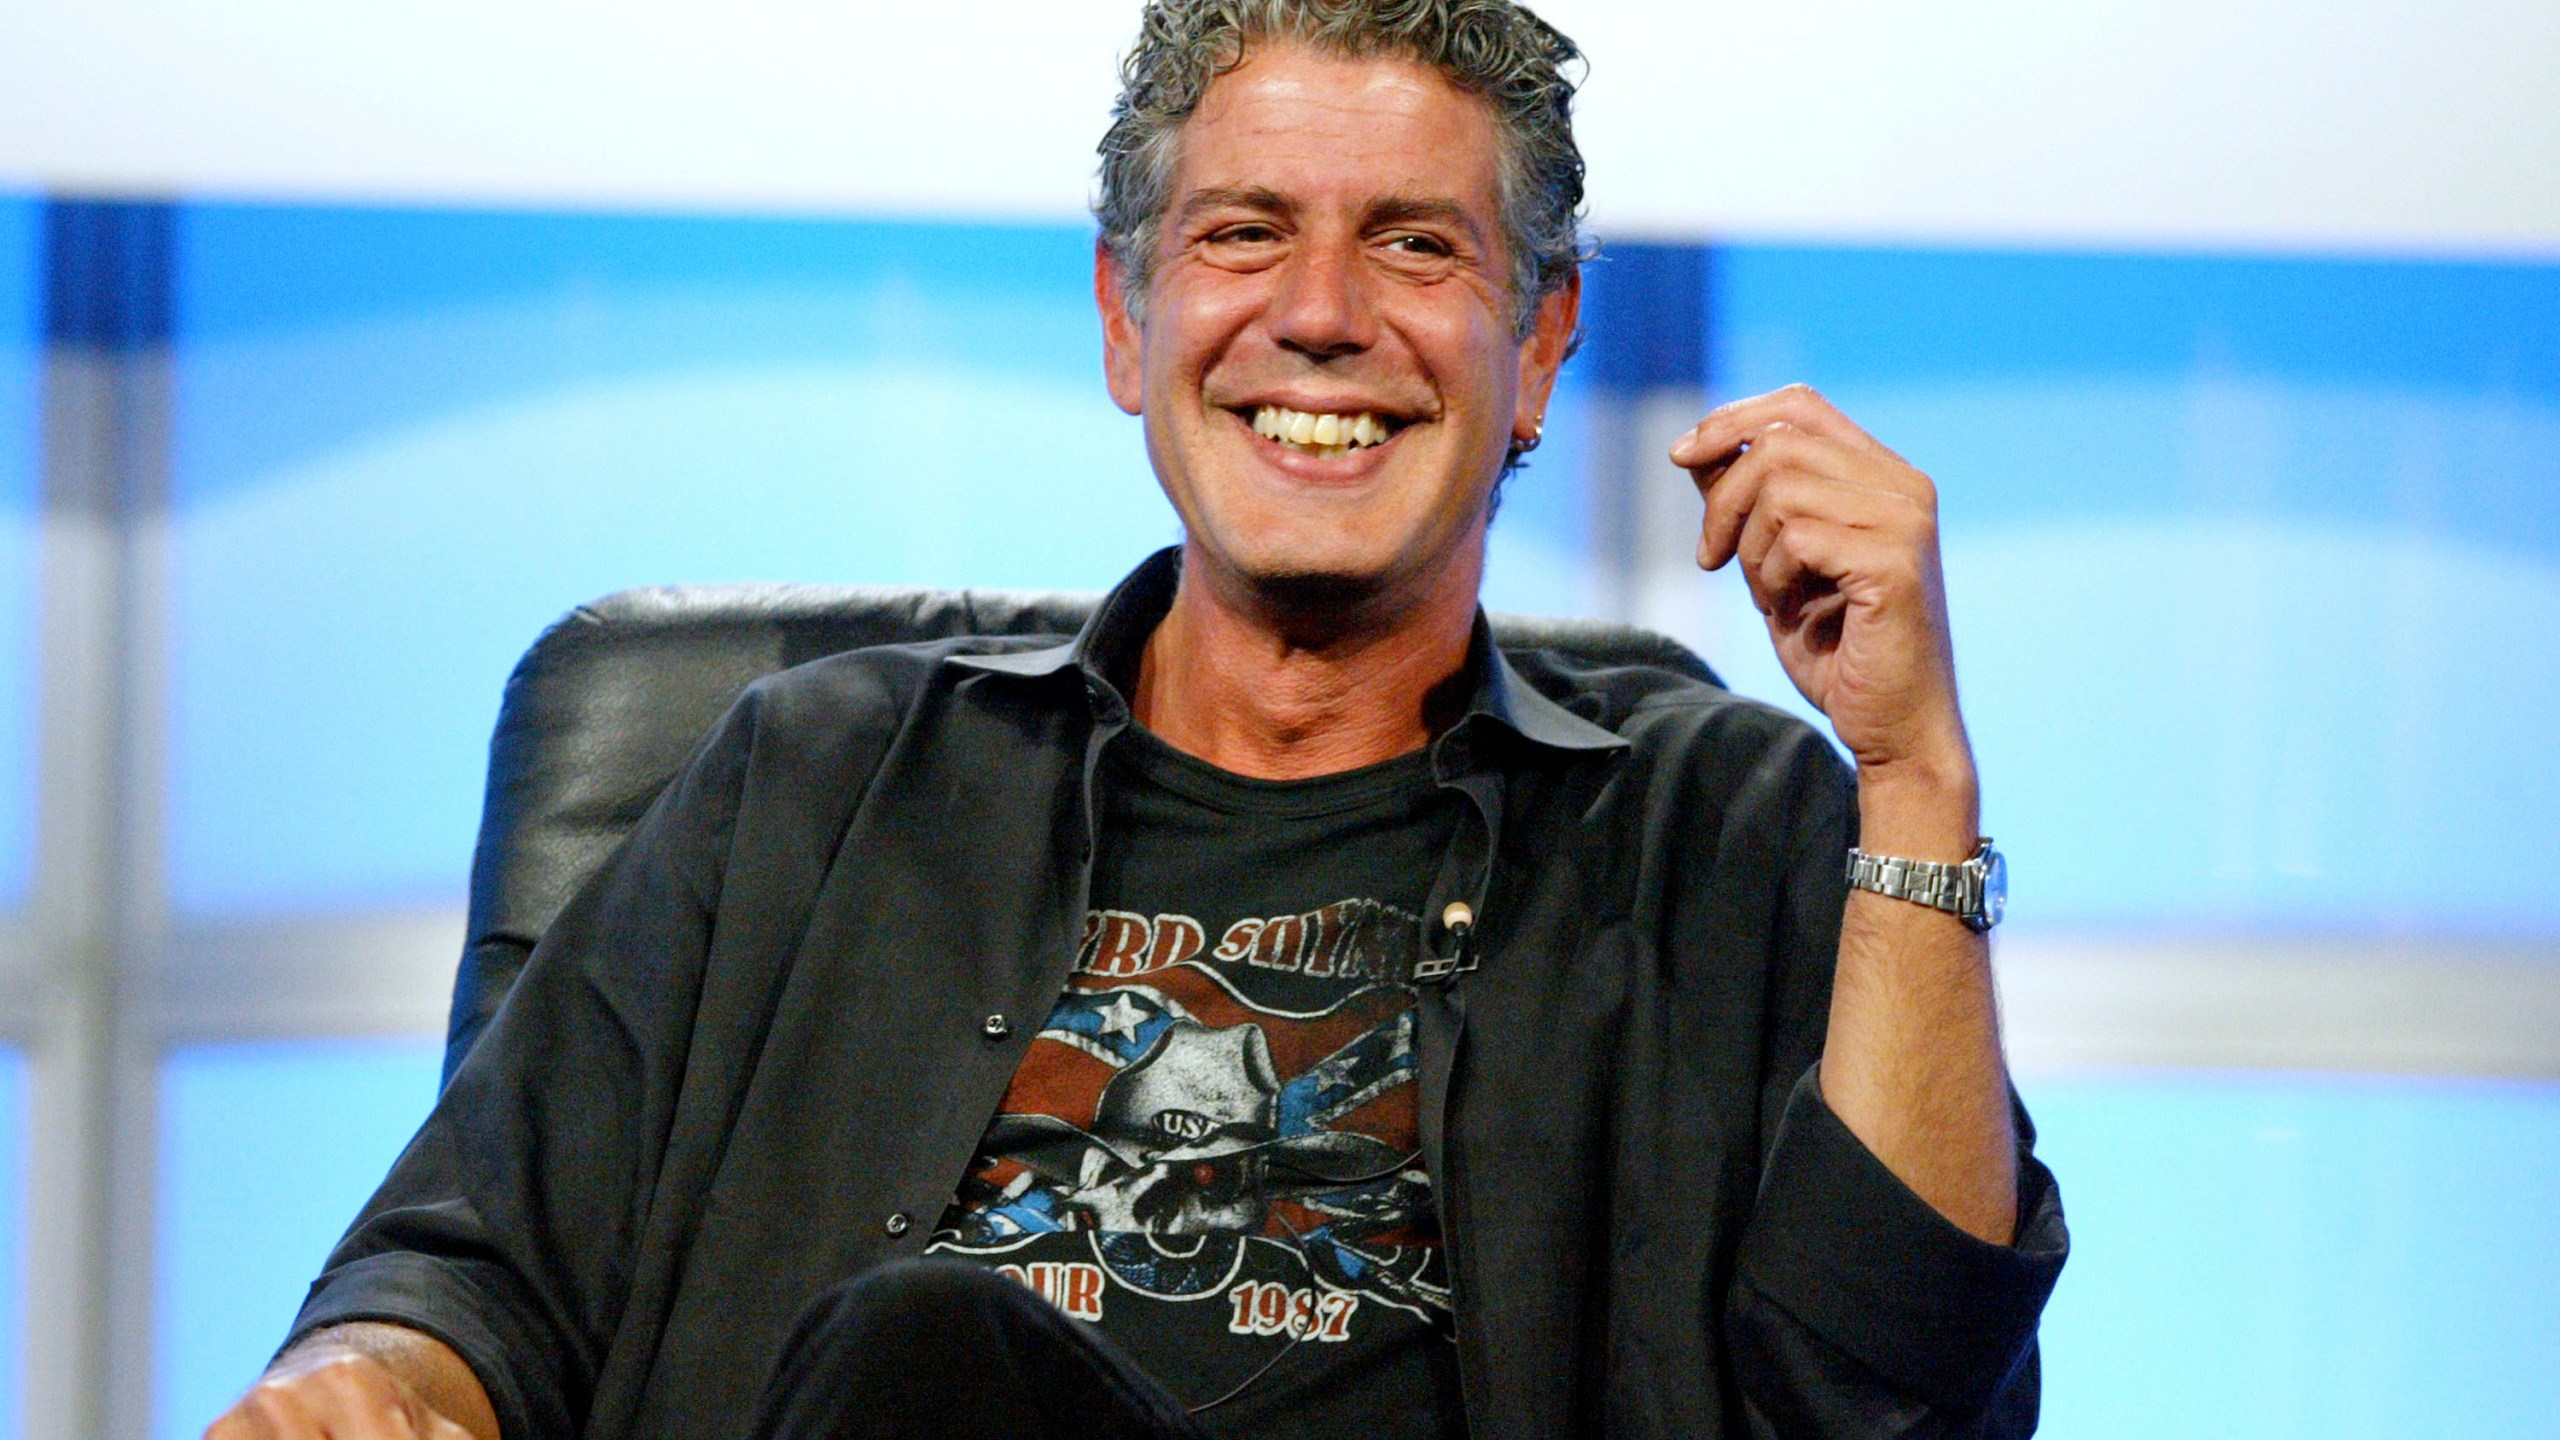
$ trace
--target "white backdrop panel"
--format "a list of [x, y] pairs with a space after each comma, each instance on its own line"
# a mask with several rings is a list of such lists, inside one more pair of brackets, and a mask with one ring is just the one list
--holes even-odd
[[[2560, 254], [2560, 7], [2547, 0], [2082, 0], [1807, 0], [1759, 4], [1552, 0], [1543, 8], [1594, 57], [1583, 120], [1598, 222], [1616, 232]], [[1057, 217], [1080, 209], [1134, 0], [985, 0], [969, 7], [742, 0], [719, 6], [656, 0], [0, 0], [0, 181], [76, 190]]]

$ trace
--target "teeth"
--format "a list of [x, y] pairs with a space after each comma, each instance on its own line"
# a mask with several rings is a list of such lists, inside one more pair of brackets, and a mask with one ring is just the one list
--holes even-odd
[[1250, 423], [1257, 434], [1327, 458], [1348, 454], [1358, 449], [1384, 442], [1393, 432], [1386, 421], [1372, 412], [1346, 414], [1302, 412], [1276, 405], [1262, 405], [1255, 412]]

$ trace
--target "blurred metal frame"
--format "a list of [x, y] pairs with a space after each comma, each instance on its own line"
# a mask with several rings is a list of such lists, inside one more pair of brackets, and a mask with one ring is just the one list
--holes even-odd
[[32, 1440], [143, 1436], [149, 1429], [156, 1042], [130, 1015], [129, 998], [167, 923], [161, 848], [173, 260], [175, 209], [153, 202], [55, 201], [46, 206], [38, 648], [36, 844], [29, 912], [32, 943], [13, 1027], [30, 1056], [25, 1434]]
[[1995, 964], [2011, 1065], [2023, 1075], [2130, 1070], [2267, 1070], [2560, 1080], [2560, 955], [2549, 945], [2526, 943], [2205, 937], [2132, 940], [2037, 937], [1997, 945]]
[[351, 1036], [428, 1036], [443, 1033], [466, 928], [461, 909], [421, 908], [304, 916], [233, 923], [182, 923], [174, 928], [136, 1008], [138, 1018], [163, 1046]]

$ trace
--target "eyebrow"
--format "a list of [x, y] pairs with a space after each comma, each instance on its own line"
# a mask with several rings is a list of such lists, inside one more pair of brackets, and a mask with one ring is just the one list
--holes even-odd
[[1178, 219], [1186, 223], [1204, 211], [1230, 207], [1266, 213], [1286, 213], [1295, 208], [1277, 192], [1264, 187], [1208, 187], [1191, 192], [1185, 198], [1178, 213]]
[[1480, 243], [1484, 238], [1474, 215], [1458, 202], [1444, 198], [1391, 196], [1374, 203], [1365, 218], [1370, 226], [1406, 223], [1433, 223], [1447, 225], [1464, 231], [1472, 239]]

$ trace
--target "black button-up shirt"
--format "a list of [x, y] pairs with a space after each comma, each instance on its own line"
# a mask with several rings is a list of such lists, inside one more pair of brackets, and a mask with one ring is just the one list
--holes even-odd
[[[558, 919], [423, 1128], [327, 1263], [294, 1330], [359, 1319], [397, 1321], [444, 1339], [481, 1377], [509, 1440], [585, 1435], [705, 1440], [743, 1423], [799, 1307], [825, 1286], [926, 1243], [908, 1217], [942, 1212], [1032, 1035], [989, 1017], [1046, 1013], [1076, 956], [1091, 862], [1096, 760], [1131, 720], [1105, 660], [1142, 641], [1169, 602], [1177, 571], [1169, 551], [1126, 580], [1071, 643], [977, 640], [852, 651], [765, 679], [747, 691], [603, 872]], [[1951, 1226], [1891, 1176], [1823, 1106], [1814, 1082], [1843, 903], [1855, 792], [1834, 751], [1799, 720], [1680, 675], [1496, 650], [1478, 622], [1469, 708], [1433, 744], [1434, 775], [1469, 801], [1425, 914], [1434, 925], [1452, 899], [1473, 908], [1462, 971], [1420, 985], [1421, 1134], [1450, 1253], [1466, 1418], [1478, 1437], [2026, 1434], [2035, 1416], [2034, 1326], [2068, 1245], [2051, 1176], [2024, 1156], [2017, 1243], [1991, 1246]]]

